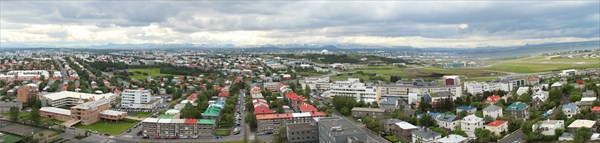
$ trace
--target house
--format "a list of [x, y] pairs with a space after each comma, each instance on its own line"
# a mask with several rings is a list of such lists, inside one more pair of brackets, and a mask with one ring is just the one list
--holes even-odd
[[420, 143], [433, 143], [438, 139], [442, 138], [441, 134], [430, 130], [425, 128], [421, 128], [412, 132], [412, 142], [415, 143], [419, 142]]
[[488, 130], [489, 130], [497, 135], [502, 135], [503, 131], [504, 133], [508, 133], [508, 121], [504, 120], [496, 120], [487, 124], [484, 128]]
[[457, 107], [456, 112], [458, 115], [461, 111], [465, 111], [469, 114], [475, 114], [475, 113], [477, 110], [478, 109], [472, 106], [459, 106], [461, 107]]
[[528, 93], [528, 92], [530, 88], [528, 87], [519, 87], [517, 91], [516, 92], [517, 95], [523, 95], [524, 93]]
[[596, 132], [596, 125], [597, 127], [596, 121], [592, 120], [586, 120], [578, 119], [571, 123], [567, 128], [570, 132], [575, 133], [575, 129], [576, 130], [579, 128], [587, 128], [591, 130], [591, 132]]
[[435, 119], [437, 123], [440, 127], [448, 129], [453, 130], [456, 128], [454, 127], [460, 124], [460, 123], [456, 115], [450, 114], [442, 114], [435, 118]]
[[582, 93], [582, 97], [596, 97], [596, 94], [594, 90], [586, 90], [586, 91]]
[[395, 123], [396, 127], [395, 126], [396, 130], [393, 133], [394, 136], [399, 140], [403, 140], [407, 141], [412, 140], [412, 132], [419, 129], [419, 128], [407, 122], [402, 121], [402, 122]]
[[549, 98], [549, 92], [540, 90], [532, 95], [532, 100], [531, 105], [536, 109], [540, 110], [542, 109], [541, 107], [544, 102]]
[[353, 116], [359, 118], [363, 118], [367, 117], [370, 118], [376, 118], [385, 115], [385, 111], [384, 109], [374, 108], [369, 108], [354, 107], [351, 111]]
[[592, 113], [594, 113], [596, 116], [598, 121], [600, 121], [600, 118], [597, 117], [600, 117], [600, 106], [596, 106], [591, 109]]
[[532, 129], [535, 130], [540, 129], [543, 135], [552, 136], [556, 134], [555, 130], [558, 129], [564, 129], [564, 121], [562, 120], [551, 120], [547, 119], [549, 120], [544, 120], [540, 122], [533, 125]]
[[397, 109], [398, 109], [399, 101], [398, 103], [398, 98], [394, 97], [388, 97], [386, 98], [382, 98], [379, 103], [379, 108], [383, 109], [387, 112], [392, 112]]
[[562, 112], [569, 118], [571, 118], [577, 114], [579, 110], [579, 107], [575, 104], [577, 103], [567, 103], [569, 104], [564, 104], [562, 107]]
[[472, 114], [465, 117], [460, 121], [461, 129], [462, 130], [466, 132], [474, 132], [476, 128], [483, 128], [483, 122], [484, 124], [483, 118], [478, 117], [473, 114]]
[[483, 109], [483, 116], [485, 117], [489, 116], [495, 119], [503, 116], [502, 108], [498, 106], [494, 105], [491, 105]]
[[564, 133], [560, 136], [559, 137], [558, 141], [562, 141], [564, 142], [569, 141], [573, 141], [574, 139], [574, 135], [572, 133], [566, 132], [562, 132]]
[[488, 96], [485, 101], [485, 102], [490, 103], [495, 103], [502, 99], [500, 96], [496, 95], [491, 95], [493, 96]]
[[529, 106], [525, 103], [519, 102], [515, 102], [505, 108], [506, 111], [508, 116], [513, 118], [517, 118], [521, 119], [526, 120], [529, 118]]
[[451, 134], [446, 137], [442, 138], [441, 138], [435, 141], [437, 143], [466, 143], [468, 142], [468, 138], [458, 135], [454, 134]]
[[396, 128], [396, 123], [401, 122], [403, 121], [398, 119], [392, 118], [389, 119], [384, 119], [380, 120], [380, 124], [383, 126], [384, 130], [385, 133], [388, 134], [388, 135], [393, 133]]
[[536, 85], [540, 83], [540, 78], [532, 77], [528, 78], [527, 81], [528, 85]]
[[586, 108], [588, 109], [592, 107], [594, 101], [597, 101], [597, 97], [582, 97], [579, 103], [579, 106], [581, 106], [581, 108]]

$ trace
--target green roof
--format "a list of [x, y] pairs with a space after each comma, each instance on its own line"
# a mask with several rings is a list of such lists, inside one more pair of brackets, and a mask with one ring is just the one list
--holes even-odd
[[205, 116], [219, 116], [220, 112], [221, 112], [221, 108], [220, 108], [216, 106], [209, 106], [205, 111], [205, 112], [200, 115]]
[[251, 95], [253, 99], [254, 98], [264, 98], [261, 93], [257, 93], [259, 94], [253, 94]]
[[173, 119], [174, 117], [174, 115], [166, 114], [163, 114], [159, 115], [159, 118], [162, 119]]
[[214, 125], [216, 122], [214, 119], [199, 119], [198, 122], [198, 124], [210, 124]]
[[529, 106], [525, 103], [519, 102], [515, 102], [517, 103], [514, 103], [506, 107], [507, 112], [509, 110], [516, 110], [520, 111], [523, 110]]

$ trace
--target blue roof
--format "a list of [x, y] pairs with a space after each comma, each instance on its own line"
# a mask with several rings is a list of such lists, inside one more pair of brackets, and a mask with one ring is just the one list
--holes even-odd
[[563, 112], [567, 109], [570, 109], [570, 112], [574, 113], [578, 111], [575, 110], [577, 110], [577, 106], [576, 103], [567, 103], [569, 104], [564, 104], [562, 108]]
[[472, 106], [461, 106], [456, 109], [465, 110], [472, 110], [476, 108]]
[[449, 122], [451, 122], [455, 120], [457, 116], [453, 114], [439, 114], [441, 115], [437, 117], [437, 120]]
[[[429, 112], [428, 114], [433, 117], [435, 118], [436, 117], [439, 115], [440, 115], [440, 113], [434, 112]], [[425, 114], [417, 114], [417, 117], [420, 117], [424, 115]]]

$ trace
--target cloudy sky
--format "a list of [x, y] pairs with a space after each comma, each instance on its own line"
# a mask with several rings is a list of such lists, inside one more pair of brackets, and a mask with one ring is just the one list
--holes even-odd
[[439, 47], [464, 48], [492, 46], [512, 46], [553, 42], [566, 42], [600, 40], [600, 2], [595, 0], [590, 1], [569, 1], [547, 2], [534, 1], [524, 2], [512, 1], [508, 2], [460, 1], [435, 2], [431, 1], [423, 2], [412, 1], [408, 2], [382, 1], [373, 2], [353, 1], [303, 1], [297, 2], [265, 1], [261, 2], [251, 1], [218, 2], [212, 1], [197, 2], [181, 1], [170, 1], [142, 2], [138, 1], [120, 2], [71, 1], [57, 2], [0, 1], [0, 44], [5, 47], [13, 45], [62, 46], [104, 45], [109, 43], [122, 44], [163, 43], [230, 44], [245, 46], [272, 44], [356, 44], [386, 46]]

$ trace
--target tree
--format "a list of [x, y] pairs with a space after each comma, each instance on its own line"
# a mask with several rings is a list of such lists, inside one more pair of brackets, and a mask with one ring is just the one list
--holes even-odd
[[428, 127], [435, 126], [436, 124], [434, 119], [433, 118], [433, 117], [426, 113], [427, 114], [423, 114], [419, 120], [419, 125], [426, 127]]
[[465, 110], [463, 110], [458, 113], [459, 118], [462, 118], [467, 116], [468, 114], [469, 113]]
[[572, 92], [569, 98], [569, 99], [571, 102], [575, 102], [580, 101], [582, 97], [581, 94], [575, 93], [577, 92]]
[[455, 130], [451, 131], [450, 134], [455, 134], [460, 135], [464, 137], [468, 137], [469, 136], [465, 133], [467, 132], [462, 131], [460, 126], [455, 126]]
[[578, 143], [587, 141], [588, 139], [592, 134], [589, 128], [578, 128], [575, 132], [574, 138], [574, 142], [577, 142]]
[[311, 91], [311, 89], [308, 84], [305, 86], [304, 93], [305, 94], [303, 94], [305, 98], [309, 98]]
[[519, 129], [519, 127], [520, 129], [523, 122], [522, 120], [508, 120], [508, 131], [512, 133], [513, 132]]
[[257, 126], [256, 122], [256, 118], [254, 112], [249, 112], [246, 116], [246, 120], [245, 118], [246, 122], [250, 125], [251, 130], [255, 130]]
[[181, 115], [180, 113], [181, 118], [185, 118], [198, 119], [201, 111], [199, 110], [190, 103], [187, 103], [181, 111]]
[[30, 113], [31, 121], [36, 124], [39, 124], [40, 122], [40, 118], [41, 118], [39, 113], [39, 109], [37, 108], [32, 108], [31, 112]]
[[20, 109], [16, 107], [11, 107], [9, 112], [10, 116], [10, 120], [15, 121], [17, 121], [19, 117], [20, 113]]
[[526, 103], [530, 103], [532, 99], [531, 95], [527, 93], [522, 94], [521, 96], [519, 96], [518, 100], [519, 98], [519, 101]]
[[493, 137], [492, 138], [493, 134], [491, 131], [490, 131], [486, 129], [480, 128], [476, 128], [475, 131], [475, 135], [477, 139], [477, 142], [480, 143], [486, 143], [491, 142]]

